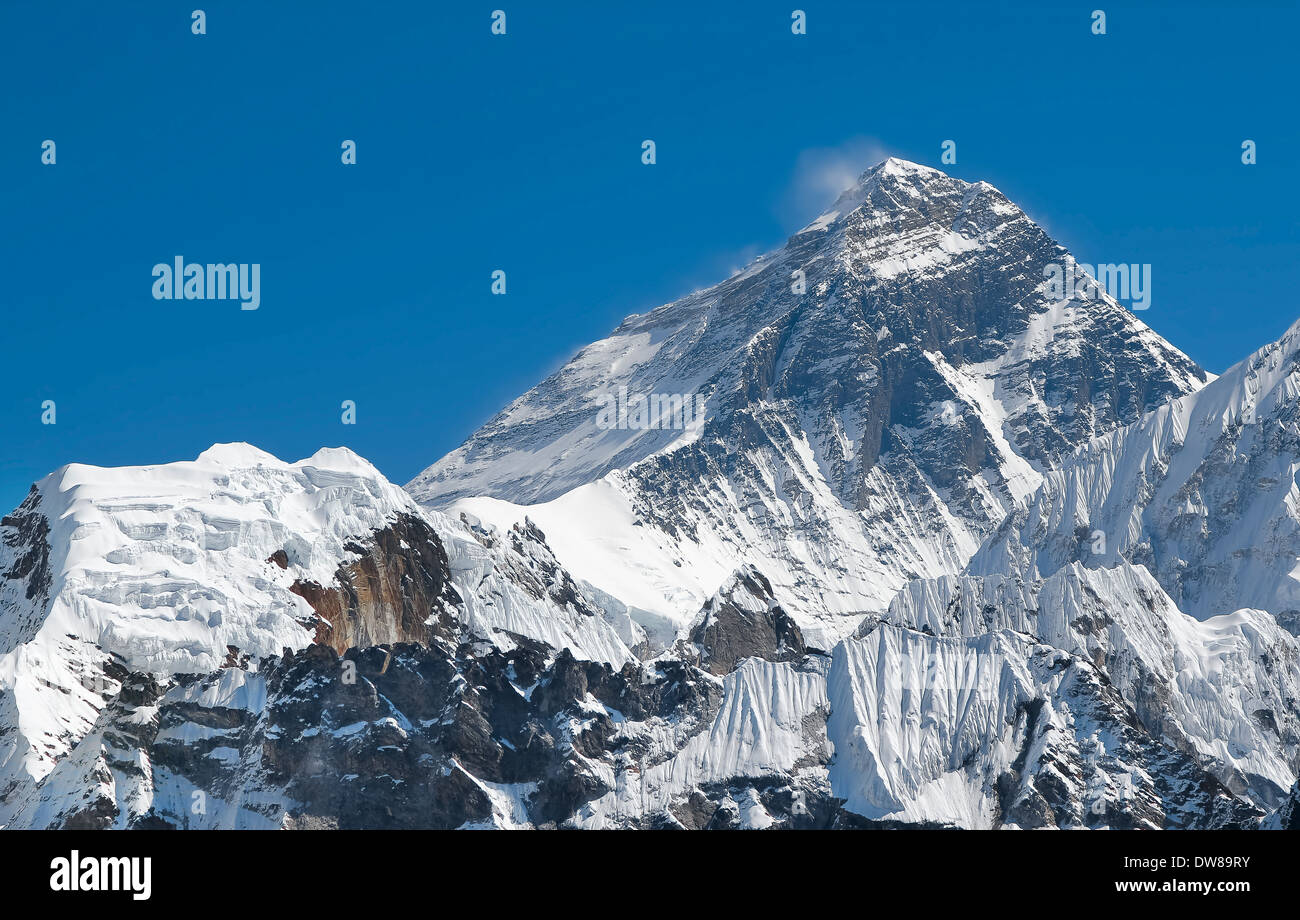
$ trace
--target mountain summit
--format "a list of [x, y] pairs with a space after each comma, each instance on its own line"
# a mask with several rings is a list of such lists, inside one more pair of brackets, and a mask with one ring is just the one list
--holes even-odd
[[[1013, 505], [1033, 492], [1060, 457], [1082, 444], [1206, 383], [1206, 373], [1109, 296], [1054, 300], [1044, 279], [1046, 266], [1074, 262], [1069, 254], [994, 187], [891, 157], [870, 169], [820, 217], [733, 277], [642, 315], [630, 316], [611, 336], [587, 347], [406, 486], [420, 502], [508, 525], [528, 515], [549, 534], [558, 556], [575, 574], [636, 610], [647, 628], [684, 622], [739, 567], [752, 562], [772, 580], [775, 594], [812, 638], [831, 644], [864, 612], [882, 611], [898, 588], [911, 578], [957, 572]], [[674, 395], [704, 408], [694, 427], [602, 424], [601, 407]]]

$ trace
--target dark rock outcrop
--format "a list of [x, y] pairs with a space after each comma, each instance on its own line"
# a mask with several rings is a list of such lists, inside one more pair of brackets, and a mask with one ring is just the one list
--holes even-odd
[[23, 503], [11, 514], [0, 518], [0, 540], [13, 551], [14, 561], [0, 576], [10, 580], [26, 580], [25, 596], [29, 600], [46, 601], [51, 581], [49, 531], [49, 522], [39, 510], [42, 496], [34, 484]]
[[801, 660], [808, 651], [798, 626], [775, 601], [769, 581], [755, 569], [749, 567], [738, 572], [726, 588], [708, 602], [689, 634], [689, 642], [695, 645], [697, 663], [714, 675], [728, 674], [745, 658], [756, 657], [771, 661]]

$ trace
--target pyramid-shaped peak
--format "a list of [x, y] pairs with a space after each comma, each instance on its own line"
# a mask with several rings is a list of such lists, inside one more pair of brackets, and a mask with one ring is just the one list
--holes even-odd
[[916, 177], [924, 179], [941, 178], [949, 178], [940, 170], [897, 157], [890, 156], [865, 171], [860, 178], [859, 182], [865, 182], [871, 178], [881, 176]]
[[[920, 198], [964, 196], [969, 188], [975, 188], [1001, 196], [993, 186], [983, 182], [970, 183], [950, 176], [938, 169], [897, 157], [890, 156], [882, 160], [861, 173], [854, 185], [844, 190], [828, 209], [800, 232], [827, 226], [836, 218], [856, 209], [868, 201], [874, 201], [876, 206], [892, 208], [903, 202], [910, 202]], [[1008, 201], [1010, 215], [1019, 212]], [[884, 193], [884, 197], [877, 197], [876, 192]]]

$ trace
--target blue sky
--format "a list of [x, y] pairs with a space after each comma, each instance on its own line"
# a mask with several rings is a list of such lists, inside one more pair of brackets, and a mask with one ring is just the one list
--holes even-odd
[[[106, 4], [6, 0], [0, 7], [0, 256], [4, 366], [0, 406], [0, 506], [15, 506], [31, 482], [67, 461], [114, 465], [190, 459], [215, 441], [247, 440], [289, 460], [345, 443], [401, 483], [454, 447], [499, 408], [625, 317], [722, 278], [753, 254], [775, 247], [834, 197], [824, 178], [878, 149], [938, 167], [942, 140], [958, 142], [954, 176], [992, 181], [1085, 262], [1150, 262], [1154, 299], [1142, 319], [1216, 373], [1281, 333], [1300, 313], [1291, 282], [1300, 251], [1294, 39], [1300, 23], [1294, 4], [834, 3], [806, 0], [808, 35], [790, 34], [791, 2], [405, 4], [206, 2], [207, 35], [191, 35], [191, 3]], [[234, 301], [154, 301], [151, 268], [180, 254], [194, 261], [261, 263], [262, 308], [243, 312]], [[492, 7], [506, 9], [507, 35], [489, 34]], [[491, 296], [490, 273], [508, 271], [508, 295]], [[358, 142], [357, 166], [339, 163], [344, 138]], [[1258, 165], [1241, 165], [1240, 143], [1257, 141]], [[1092, 35], [1090, 11], [1106, 9], [1107, 35]], [[57, 141], [57, 165], [40, 164], [41, 141]], [[655, 139], [659, 163], [643, 167], [640, 143]], [[358, 425], [341, 425], [342, 400], [356, 401]], [[57, 425], [41, 425], [41, 402], [56, 400]]]

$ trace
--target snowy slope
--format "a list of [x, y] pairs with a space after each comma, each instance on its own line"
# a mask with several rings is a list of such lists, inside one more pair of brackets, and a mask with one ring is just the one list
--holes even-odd
[[[535, 523], [506, 529], [423, 511], [354, 454], [330, 450], [290, 465], [245, 445], [219, 445], [193, 462], [119, 470], [69, 466], [39, 483], [23, 507], [3, 520], [0, 825], [7, 827], [844, 827], [909, 825], [979, 827], [1252, 827], [1285, 809], [1300, 745], [1300, 645], [1264, 611], [1245, 611], [1199, 623], [1183, 614], [1141, 566], [1066, 566], [1041, 581], [1000, 574], [911, 581], [881, 613], [857, 618], [854, 632], [819, 650], [781, 603], [774, 582], [752, 564], [729, 574], [662, 654], [638, 661], [651, 644], [625, 609], [569, 577]], [[359, 679], [341, 679], [348, 661]]]
[[[539, 534], [523, 530], [488, 536], [419, 506], [366, 462], [346, 449], [325, 449], [292, 465], [244, 443], [214, 446], [193, 461], [116, 470], [72, 464], [44, 478], [0, 528], [0, 780], [0, 821], [54, 770], [76, 775], [65, 792], [79, 792], [86, 772], [101, 771], [102, 715], [129, 673], [167, 687], [180, 675], [209, 674], [231, 665], [303, 650], [322, 635], [322, 618], [308, 601], [306, 585], [332, 586], [344, 567], [373, 552], [370, 542], [405, 519], [423, 522], [447, 569], [428, 576], [441, 593], [417, 614], [417, 622], [447, 615], [493, 646], [510, 649], [522, 638], [616, 665], [634, 657], [602, 609], [559, 567]], [[354, 611], [372, 619], [368, 632], [409, 640], [395, 624], [400, 618], [376, 573], [361, 569], [352, 591]], [[421, 559], [403, 537], [398, 553]], [[408, 598], [413, 590], [406, 574], [398, 593]], [[626, 626], [629, 640], [644, 641]]]
[[1300, 382], [1300, 323], [1292, 326], [1280, 340], [1256, 352], [1203, 389], [1159, 408], [1134, 424], [1102, 436], [1084, 446], [1047, 477], [1042, 488], [1024, 508], [1017, 511], [971, 563], [972, 572], [1020, 571], [1030, 575], [1047, 575], [1076, 560], [1086, 566], [1111, 567], [1122, 559], [1144, 564], [1182, 609], [1201, 619], [1247, 607], [1266, 610], [1290, 622], [1300, 610]]
[[[1285, 801], [1297, 751], [1298, 646], [1295, 639], [1258, 611], [1200, 624], [1176, 610], [1145, 571], [1133, 569], [1114, 579], [1077, 567], [1026, 589], [1007, 579], [948, 578], [912, 584], [883, 618], [872, 618], [829, 651], [772, 660], [770, 653], [746, 658], [721, 677], [717, 707], [684, 721], [618, 717], [609, 744], [636, 755], [615, 760], [603, 793], [580, 808], [572, 821], [577, 827], [659, 826], [857, 826], [1060, 827], [1064, 828], [1251, 826]], [[765, 608], [763, 596], [739, 604], [753, 616]]]
[[[1057, 458], [1088, 439], [1204, 384], [1205, 373], [1110, 298], [1058, 301], [1049, 296], [1043, 268], [1071, 257], [996, 189], [892, 158], [867, 172], [825, 215], [731, 279], [623, 323], [608, 339], [592, 344], [407, 486], [419, 500], [505, 525], [531, 517], [552, 539], [562, 564], [630, 609], [653, 634], [664, 621], [683, 626], [730, 572], [748, 563], [759, 567], [813, 640], [828, 648], [866, 612], [880, 612], [907, 579], [956, 573], [1011, 508], [1032, 493]], [[598, 424], [602, 396], [618, 393], [702, 396], [706, 419], [693, 430], [608, 428]]]
[[[292, 467], [248, 445], [220, 445], [194, 461], [155, 468], [109, 470], [74, 464], [59, 470], [35, 486], [17, 516], [38, 518], [48, 525], [48, 581], [33, 595], [31, 583], [7, 578], [3, 590], [4, 617], [0, 622], [0, 686], [8, 709], [1, 769], [6, 777], [17, 768], [39, 778], [93, 725], [102, 703], [97, 688], [103, 665], [117, 656], [134, 670], [165, 674], [214, 671], [224, 662], [229, 645], [259, 657], [307, 646], [314, 614], [304, 600], [288, 590], [294, 578], [268, 561], [273, 553], [284, 548], [307, 577], [330, 580], [350, 536], [367, 533], [409, 504], [398, 488], [366, 488], [380, 477], [369, 467], [359, 482], [356, 475], [364, 462], [347, 453], [325, 451]], [[11, 573], [13, 548], [8, 537], [0, 569]]]
[[1228, 787], [1270, 807], [1290, 787], [1300, 752], [1300, 643], [1265, 612], [1245, 609], [1200, 622], [1181, 612], [1144, 568], [1123, 563], [1107, 570], [1071, 563], [1040, 582], [1002, 576], [955, 576], [912, 582], [897, 597], [883, 620], [930, 635], [972, 639], [1002, 630], [1028, 636], [1096, 665], [1149, 731], [1181, 749], [1191, 751]]

